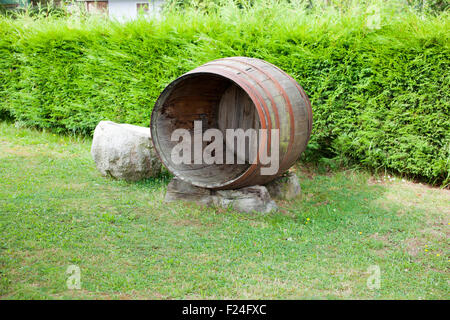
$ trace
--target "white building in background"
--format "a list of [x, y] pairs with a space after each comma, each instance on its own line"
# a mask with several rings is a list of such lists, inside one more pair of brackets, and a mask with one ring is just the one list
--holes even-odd
[[107, 14], [111, 19], [115, 19], [121, 21], [127, 21], [135, 19], [140, 15], [143, 15], [151, 17], [159, 17], [161, 13], [164, 2], [164, 0], [100, 0], [96, 1], [90, 0], [78, 0], [79, 2], [83, 2], [86, 9], [89, 13]]
[[114, 18], [121, 21], [126, 20], [131, 20], [137, 18], [139, 14], [150, 16], [154, 16], [159, 17], [161, 13], [164, 0], [149, 0], [145, 1], [141, 0], [108, 0], [108, 13], [110, 18]]

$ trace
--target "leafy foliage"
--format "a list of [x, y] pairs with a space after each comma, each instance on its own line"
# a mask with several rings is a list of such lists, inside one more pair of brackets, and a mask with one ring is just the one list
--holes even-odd
[[314, 124], [312, 138], [305, 156], [307, 160], [335, 158], [345, 162], [359, 163], [369, 168], [389, 170], [424, 179], [433, 184], [448, 184], [450, 167], [449, 62], [449, 21], [447, 12], [433, 16], [394, 6], [381, 6], [377, 12], [378, 25], [369, 26], [367, 22], [373, 14], [364, 7], [358, 6], [342, 11], [331, 6], [317, 11], [287, 3], [270, 2], [246, 8], [232, 2], [211, 12], [187, 8], [182, 11], [170, 7], [161, 21], [140, 19], [123, 24], [98, 17], [64, 17], [32, 18], [26, 15], [13, 20], [0, 17], [0, 115], [10, 115], [18, 124], [89, 135], [99, 121], [105, 119], [148, 126], [151, 109], [159, 94], [170, 81], [199, 65], [214, 59], [229, 56], [250, 56], [266, 60], [289, 72], [304, 88], [313, 104]]

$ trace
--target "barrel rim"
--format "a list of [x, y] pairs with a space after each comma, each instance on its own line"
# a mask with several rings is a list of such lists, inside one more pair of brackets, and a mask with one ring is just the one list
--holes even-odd
[[[150, 125], [150, 132], [155, 151], [158, 157], [168, 170], [178, 178], [195, 186], [211, 189], [228, 189], [233, 187], [238, 183], [246, 182], [243, 180], [260, 167], [259, 156], [256, 164], [250, 164], [244, 172], [236, 177], [223, 183], [213, 183], [211, 184], [201, 183], [185, 177], [179, 174], [170, 164], [165, 155], [160, 153], [160, 144], [157, 138], [157, 126], [155, 125], [157, 111], [161, 106], [163, 102], [162, 98], [169, 94], [178, 83], [192, 77], [202, 75], [216, 75], [236, 84], [240, 88], [246, 92], [246, 93], [252, 101], [257, 111], [259, 119], [262, 129], [266, 128], [265, 119], [261, 115], [261, 108], [255, 96], [242, 86], [242, 79], [234, 77], [237, 81], [235, 81], [229, 77], [219, 72], [213, 72], [212, 70], [206, 71], [195, 71], [202, 66], [199, 67], [182, 75], [171, 82], [161, 93], [156, 101], [151, 114]], [[258, 150], [267, 142], [265, 141], [261, 141]]]

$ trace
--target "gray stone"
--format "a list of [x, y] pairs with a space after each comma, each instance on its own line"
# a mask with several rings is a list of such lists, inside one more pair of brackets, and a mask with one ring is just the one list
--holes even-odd
[[231, 207], [237, 211], [249, 213], [250, 212], [257, 212], [266, 213], [277, 210], [277, 206], [270, 196], [267, 190], [264, 186], [252, 186], [240, 189], [232, 190], [212, 190], [194, 186], [175, 177], [168, 185], [165, 200], [166, 202], [183, 201], [193, 202], [198, 204], [210, 206], [216, 206], [226, 208]]
[[254, 211], [264, 213], [268, 213], [277, 210], [277, 206], [270, 196], [266, 188], [267, 187], [256, 185], [234, 190], [222, 190], [216, 191], [216, 202], [215, 204], [223, 207], [227, 207], [231, 206], [236, 210], [242, 212], [252, 212]]
[[277, 178], [269, 183], [265, 185], [270, 195], [273, 199], [286, 200], [290, 200], [296, 197], [301, 194], [301, 189], [297, 175], [294, 173], [289, 172]]
[[135, 181], [156, 176], [160, 174], [161, 170], [161, 163], [154, 150], [150, 134], [151, 129], [128, 124], [119, 124], [109, 121], [101, 121], [95, 129], [91, 149], [91, 154], [96, 164], [97, 168], [102, 175], [130, 181]]
[[178, 178], [174, 177], [168, 185], [165, 197], [165, 202], [183, 201], [194, 202], [199, 204], [208, 205], [213, 205], [215, 200], [212, 190], [194, 186], [187, 182], [183, 181]]

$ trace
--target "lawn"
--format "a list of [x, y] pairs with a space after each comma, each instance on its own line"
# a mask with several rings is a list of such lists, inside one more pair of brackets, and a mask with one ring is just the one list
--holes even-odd
[[[90, 155], [90, 138], [64, 136], [0, 123], [0, 297], [4, 299], [129, 299], [238, 298], [299, 299], [316, 298], [339, 299], [449, 299], [449, 255], [450, 191], [408, 181], [352, 170], [326, 171], [298, 165], [295, 169], [302, 185], [302, 196], [290, 202], [279, 202], [280, 210], [273, 214], [243, 214], [217, 208], [204, 208], [191, 204], [164, 204], [163, 199], [169, 176], [137, 183], [117, 181], [99, 176]], [[66, 269], [71, 265], [80, 267], [81, 289], [68, 290]], [[367, 285], [371, 266], [379, 266], [381, 273], [380, 289], [369, 289]]]

